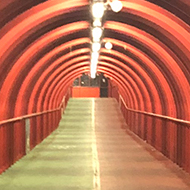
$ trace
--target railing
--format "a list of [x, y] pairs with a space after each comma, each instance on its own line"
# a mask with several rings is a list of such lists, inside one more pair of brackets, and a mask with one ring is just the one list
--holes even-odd
[[58, 108], [30, 114], [18, 117], [0, 121], [0, 174], [26, 154], [28, 154], [30, 151], [32, 149], [56, 129], [62, 116], [66, 106], [68, 100], [70, 95], [68, 93], [64, 96], [62, 101]]
[[190, 121], [179, 119], [172, 117], [159, 114], [157, 114], [149, 112], [137, 110], [129, 108], [126, 104], [122, 96], [120, 94], [119, 97], [119, 104], [121, 107], [121, 100], [123, 104], [127, 110], [133, 112], [146, 115], [159, 118], [169, 120], [174, 122], [186, 124], [190, 125]]
[[36, 113], [34, 113], [18, 117], [5, 120], [1, 121], [0, 122], [0, 126], [8, 123], [11, 123], [26, 119], [27, 119], [38, 116], [49, 113], [55, 112], [59, 110], [61, 110], [61, 109], [63, 105], [65, 109], [65, 95], [63, 99], [63, 100], [58, 108], [51, 110], [44, 111]]
[[132, 109], [128, 107], [124, 99], [120, 94], [116, 94], [116, 99], [118, 100], [120, 108], [122, 112], [127, 124], [127, 128], [149, 144], [155, 148], [182, 168], [190, 174], [190, 148], [189, 150], [190, 145], [190, 141], [189, 137], [190, 131], [190, 121], [176, 118], [164, 115], [143, 111]]

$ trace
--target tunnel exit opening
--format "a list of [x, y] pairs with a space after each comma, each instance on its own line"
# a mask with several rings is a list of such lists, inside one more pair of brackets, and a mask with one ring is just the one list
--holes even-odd
[[72, 88], [72, 97], [77, 98], [88, 98], [86, 97], [92, 98], [96, 98], [101, 97], [99, 98], [108, 97], [108, 86], [109, 79], [106, 77], [105, 77], [103, 73], [98, 74], [97, 73], [96, 78], [92, 79], [88, 74], [83, 73], [82, 76], [79, 77], [74, 80]]

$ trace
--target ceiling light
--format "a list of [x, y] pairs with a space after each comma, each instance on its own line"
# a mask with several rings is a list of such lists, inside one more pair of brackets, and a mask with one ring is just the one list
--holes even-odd
[[102, 29], [100, 27], [96, 27], [92, 29], [92, 36], [94, 41], [99, 41], [102, 35]]
[[114, 1], [110, 2], [111, 9], [115, 12], [119, 12], [121, 10], [123, 6], [121, 1], [117, 0], [112, 0]]
[[101, 27], [102, 23], [101, 23], [100, 19], [95, 19], [93, 22], [93, 26], [96, 27]]
[[91, 60], [91, 67], [95, 67], [96, 68], [98, 64], [98, 60], [92, 59]]
[[97, 68], [97, 64], [91, 64], [90, 68], [90, 72], [91, 78], [95, 78]]
[[96, 77], [96, 72], [91, 72], [91, 78], [95, 79]]
[[98, 60], [99, 56], [99, 53], [97, 52], [92, 52], [91, 56], [91, 60]]
[[111, 42], [106, 42], [105, 44], [105, 48], [109, 50], [111, 50], [113, 46]]
[[104, 3], [102, 2], [96, 2], [98, 3], [93, 3], [92, 8], [92, 13], [93, 17], [98, 18], [102, 18], [104, 13]]
[[92, 51], [95, 52], [99, 51], [101, 47], [101, 44], [98, 42], [94, 42], [96, 43], [92, 43]]
[[98, 61], [96, 62], [91, 61], [91, 68], [92, 70], [96, 70], [98, 63]]

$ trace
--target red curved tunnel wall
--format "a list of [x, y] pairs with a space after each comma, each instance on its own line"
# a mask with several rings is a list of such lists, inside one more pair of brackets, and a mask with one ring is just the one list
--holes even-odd
[[[63, 97], [66, 96], [66, 103], [69, 97], [70, 87], [74, 79], [85, 72], [89, 72], [91, 42], [90, 35], [89, 1], [85, 0], [45, 1], [46, 0], [35, 1], [29, 0], [23, 3], [18, 0], [7, 0], [0, 3], [0, 105], [0, 121], [35, 113], [61, 108]], [[190, 35], [189, 16], [190, 3], [182, 0], [175, 0], [175, 4], [162, 0], [158, 1], [152, 0], [148, 1], [140, 0], [122, 0], [123, 8], [121, 12], [116, 14], [108, 10], [104, 25], [104, 42], [109, 41], [113, 44], [113, 50], [106, 50], [102, 45], [98, 68], [98, 72], [102, 72], [110, 78], [110, 85], [109, 94], [119, 100], [119, 95], [121, 95], [129, 108], [167, 116], [183, 120], [190, 121], [190, 43]], [[122, 103], [121, 108], [127, 123], [130, 129], [190, 173], [190, 154], [189, 150], [190, 142], [189, 138], [190, 132], [189, 126], [167, 120], [127, 111]], [[3, 153], [0, 157], [0, 173], [25, 154], [25, 122], [22, 120], [12, 123], [0, 125], [0, 149]], [[31, 118], [31, 138], [30, 147], [32, 148], [46, 137], [56, 128], [61, 117], [61, 110]]]

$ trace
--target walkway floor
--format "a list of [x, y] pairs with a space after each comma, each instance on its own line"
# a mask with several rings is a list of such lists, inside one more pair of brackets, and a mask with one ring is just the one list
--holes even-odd
[[39, 145], [28, 154], [0, 176], [0, 190], [79, 190], [190, 190], [190, 177], [163, 156], [125, 129], [125, 123], [118, 108], [118, 104], [114, 99], [108, 98], [98, 99], [83, 98], [79, 99], [70, 99], [66, 110], [62, 120], [61, 120], [59, 128], [55, 131]]

